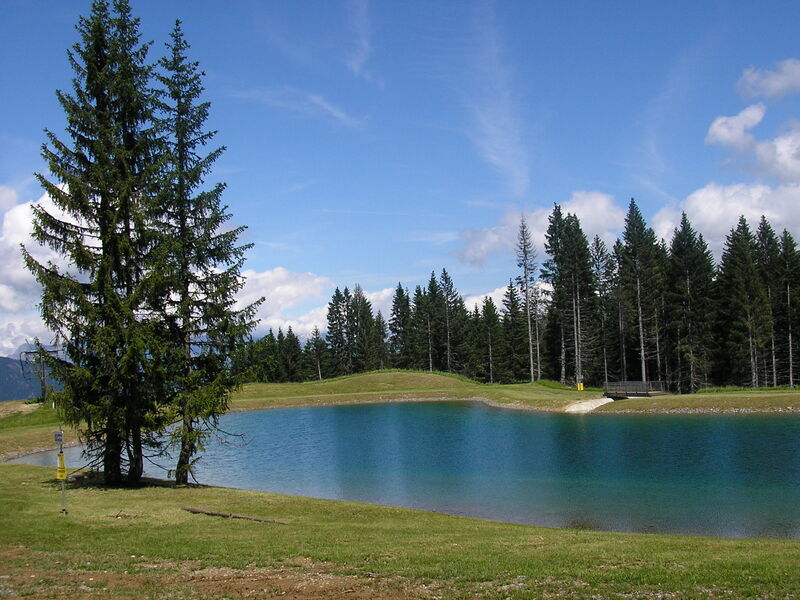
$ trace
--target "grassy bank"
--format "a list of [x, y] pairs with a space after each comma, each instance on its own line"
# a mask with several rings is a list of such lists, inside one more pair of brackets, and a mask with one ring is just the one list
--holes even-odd
[[787, 389], [770, 389], [750, 390], [718, 388], [708, 392], [694, 394], [657, 396], [649, 398], [632, 398], [607, 404], [598, 408], [597, 412], [613, 412], [662, 413], [666, 412], [689, 413], [718, 413], [727, 412], [731, 413], [764, 412], [800, 412], [800, 391]]
[[[800, 589], [800, 542], [763, 540], [722, 540], [692, 537], [608, 533], [573, 530], [557, 530], [484, 521], [410, 510], [344, 502], [326, 501], [218, 488], [152, 486], [133, 489], [110, 489], [70, 482], [68, 516], [59, 515], [59, 496], [52, 469], [2, 464], [0, 470], [0, 597], [15, 595], [43, 598], [129, 597], [134, 598], [261, 598], [282, 595], [297, 598], [455, 598], [479, 596], [489, 598], [567, 597], [574, 598], [789, 598]], [[180, 510], [186, 506], [282, 521], [275, 524], [197, 515]]]

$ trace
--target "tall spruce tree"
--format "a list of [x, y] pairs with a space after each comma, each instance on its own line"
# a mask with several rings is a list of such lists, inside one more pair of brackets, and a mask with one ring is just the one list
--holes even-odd
[[563, 266], [564, 258], [562, 251], [564, 228], [564, 217], [560, 206], [556, 204], [548, 219], [548, 228], [545, 235], [545, 250], [549, 257], [543, 264], [541, 273], [542, 279], [552, 287], [551, 299], [547, 311], [545, 334], [546, 343], [548, 350], [547, 363], [552, 374], [558, 373], [559, 381], [565, 384], [567, 364], [566, 357], [567, 333], [565, 328], [566, 317], [569, 312], [567, 291], [568, 287], [565, 283]]
[[480, 323], [480, 342], [483, 346], [482, 357], [483, 374], [486, 381], [493, 383], [507, 380], [507, 374], [503, 362], [503, 357], [506, 353], [502, 323], [496, 306], [491, 298], [487, 296], [484, 300], [482, 307]]
[[41, 311], [44, 322], [64, 340], [67, 360], [50, 362], [55, 377], [65, 384], [57, 403], [67, 422], [78, 428], [90, 454], [101, 464], [106, 483], [137, 482], [142, 474], [145, 447], [152, 441], [151, 435], [161, 427], [158, 405], [164, 393], [163, 345], [157, 340], [158, 322], [146, 315], [144, 300], [149, 283], [143, 267], [157, 237], [152, 227], [153, 197], [159, 169], [153, 125], [154, 94], [150, 86], [151, 68], [147, 63], [148, 45], [140, 42], [139, 23], [125, 0], [94, 1], [89, 16], [80, 18], [77, 28], [80, 39], [67, 54], [75, 74], [71, 93], [56, 91], [67, 121], [68, 142], [49, 131], [42, 152], [53, 179], [37, 174], [37, 178], [59, 211], [50, 214], [42, 205], [34, 206], [34, 239], [60, 253], [71, 267], [63, 271], [53, 264], [40, 264], [23, 248], [24, 261], [43, 287]]
[[622, 275], [623, 271], [623, 262], [624, 246], [619, 238], [615, 243], [613, 249], [613, 254], [615, 263], [614, 290], [613, 294], [614, 298], [616, 327], [615, 328], [616, 339], [618, 347], [619, 359], [619, 366], [618, 377], [620, 381], [628, 381], [628, 375], [627, 334], [629, 326], [629, 320], [626, 308], [626, 301]]
[[675, 229], [671, 242], [666, 277], [666, 327], [668, 334], [668, 355], [671, 366], [671, 387], [680, 393], [694, 392], [708, 383], [711, 353], [712, 289], [714, 270], [713, 258], [703, 238], [695, 232], [687, 216], [683, 213], [679, 227]]
[[717, 313], [716, 334], [721, 341], [720, 352], [717, 358], [717, 378], [721, 384], [745, 385], [757, 388], [762, 385], [759, 368], [770, 336], [771, 324], [769, 301], [757, 268], [755, 239], [743, 215], [727, 237], [715, 286]]
[[332, 362], [333, 376], [352, 374], [352, 360], [350, 334], [348, 314], [350, 310], [350, 293], [346, 287], [343, 293], [337, 286], [328, 305], [327, 316], [327, 334], [326, 339], [329, 346]]
[[306, 379], [322, 381], [327, 370], [327, 366], [329, 359], [327, 346], [317, 326], [315, 327], [310, 337], [308, 338], [304, 347], [304, 360], [306, 375]]
[[398, 282], [393, 298], [389, 322], [389, 353], [392, 366], [400, 368], [410, 368], [412, 364], [411, 306], [408, 291]]
[[352, 341], [352, 372], [359, 373], [377, 368], [377, 349], [375, 345], [374, 322], [371, 303], [366, 297], [360, 285], [356, 284], [353, 290], [348, 313], [350, 319], [349, 328]]
[[657, 256], [658, 244], [653, 230], [647, 226], [635, 201], [631, 199], [625, 221], [621, 259], [621, 281], [636, 327], [632, 341], [638, 347], [641, 381], [648, 381], [649, 377], [647, 363], [651, 353], [649, 341], [651, 335], [651, 328], [658, 306], [655, 299], [660, 291], [658, 276]]
[[374, 368], [383, 370], [388, 367], [389, 353], [387, 342], [388, 338], [388, 332], [386, 322], [380, 309], [374, 319], [372, 342], [372, 348], [371, 352], [374, 357]]
[[609, 380], [610, 362], [615, 354], [611, 347], [611, 343], [615, 310], [613, 298], [613, 293], [615, 282], [615, 262], [605, 243], [596, 235], [591, 243], [590, 250], [592, 277], [595, 284], [597, 297], [596, 310], [598, 343], [600, 350], [597, 354], [600, 363], [593, 371], [602, 374], [602, 380], [605, 385]]
[[570, 333], [571, 341], [570, 353], [565, 350], [565, 354], [573, 363], [575, 384], [584, 383], [584, 369], [589, 360], [592, 347], [592, 313], [594, 294], [594, 288], [588, 242], [577, 217], [569, 213], [564, 220], [560, 249], [561, 258], [559, 267], [560, 273], [559, 282], [566, 288], [563, 293], [568, 300], [569, 319], [562, 326], [563, 330]]
[[452, 279], [444, 268], [442, 269], [439, 281], [439, 288], [442, 299], [442, 309], [444, 336], [444, 365], [447, 371], [451, 373], [457, 370], [462, 361], [463, 351], [464, 326], [466, 313], [462, 299], [456, 289]]
[[[536, 280], [536, 252], [533, 246], [531, 235], [523, 214], [520, 219], [520, 224], [517, 238], [516, 251], [517, 265], [521, 270], [517, 280], [521, 290], [526, 320], [529, 371], [531, 383], [541, 378], [541, 363], [539, 337], [539, 322], [537, 318], [538, 311], [535, 305], [535, 292], [534, 288]], [[534, 369], [534, 346], [536, 354], [536, 361]]]
[[797, 289], [800, 282], [800, 253], [792, 236], [788, 231], [784, 229], [780, 239], [780, 264], [779, 271], [780, 293], [784, 307], [779, 314], [778, 331], [781, 331], [780, 339], [785, 340], [784, 353], [787, 367], [786, 372], [787, 382], [790, 387], [795, 387], [796, 375], [795, 364], [797, 353], [796, 333], [800, 328], [800, 300], [798, 296]]
[[510, 281], [503, 298], [502, 319], [503, 332], [505, 341], [502, 359], [504, 370], [509, 375], [511, 380], [520, 381], [527, 379], [530, 374], [529, 368], [530, 348], [528, 334], [529, 330], [526, 324], [526, 316], [523, 303], [514, 282]]
[[[161, 105], [165, 168], [158, 207], [159, 243], [151, 266], [157, 278], [155, 303], [163, 320], [168, 323], [168, 342], [175, 351], [171, 365], [176, 425], [170, 432], [179, 450], [175, 473], [176, 483], [187, 483], [197, 452], [202, 449], [203, 440], [217, 425], [219, 417], [227, 410], [228, 399], [237, 382], [230, 369], [230, 357], [243, 343], [255, 325], [255, 312], [262, 299], [244, 308], [237, 308], [235, 296], [244, 284], [241, 272], [246, 252], [253, 244], [238, 245], [237, 240], [246, 227], [222, 228], [231, 216], [220, 202], [225, 185], [221, 183], [202, 191], [204, 179], [225, 148], [216, 148], [203, 156], [203, 150], [217, 132], [204, 130], [210, 104], [200, 100], [203, 91], [202, 76], [198, 63], [187, 59], [188, 46], [178, 20], [167, 45], [169, 54], [159, 62], [162, 70], [158, 78], [164, 88]], [[294, 380], [300, 347], [291, 329], [287, 332], [292, 351], [283, 351], [283, 367], [290, 370], [289, 379]]]
[[433, 370], [432, 344], [432, 332], [427, 293], [421, 286], [416, 285], [411, 303], [410, 333], [411, 343], [411, 366], [416, 369]]
[[427, 329], [430, 363], [430, 370], [444, 371], [446, 367], [446, 303], [444, 294], [434, 271], [432, 270], [426, 290]]
[[762, 214], [756, 234], [756, 259], [758, 268], [767, 296], [772, 318], [771, 323], [768, 364], [764, 365], [762, 379], [765, 384], [770, 383], [774, 387], [778, 385], [778, 357], [776, 347], [776, 333], [775, 326], [783, 307], [781, 288], [779, 280], [780, 262], [781, 262], [779, 242], [774, 230], [766, 218]]

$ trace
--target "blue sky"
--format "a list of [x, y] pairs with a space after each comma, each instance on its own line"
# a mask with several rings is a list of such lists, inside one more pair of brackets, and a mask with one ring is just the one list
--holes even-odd
[[[796, 46], [800, 4], [789, 2], [380, 2], [373, 0], [270, 2], [132, 1], [146, 39], [154, 41], [151, 58], [159, 57], [175, 18], [182, 18], [192, 54], [206, 72], [206, 99], [212, 101], [210, 127], [220, 130], [216, 141], [229, 147], [208, 181], [223, 181], [234, 222], [249, 226], [245, 240], [254, 244], [247, 265], [248, 284], [242, 300], [264, 294], [263, 327], [292, 326], [301, 334], [324, 322], [324, 308], [334, 287], [359, 283], [384, 310], [398, 280], [412, 289], [444, 266], [469, 301], [503, 287], [516, 270], [512, 251], [519, 215], [525, 213], [539, 242], [553, 202], [579, 215], [586, 231], [612, 240], [619, 233], [628, 200], [634, 197], [651, 225], [667, 240], [683, 209], [717, 252], [739, 213], [754, 221], [762, 213], [800, 238], [800, 51]], [[0, 356], [30, 337], [47, 337], [36, 315], [37, 287], [21, 266], [17, 246], [28, 238], [30, 202], [47, 202], [31, 174], [47, 170], [39, 154], [45, 127], [59, 132], [65, 121], [53, 91], [71, 86], [65, 49], [77, 40], [74, 24], [90, 2], [4, 0], [0, 5], [3, 87], [0, 128]]]

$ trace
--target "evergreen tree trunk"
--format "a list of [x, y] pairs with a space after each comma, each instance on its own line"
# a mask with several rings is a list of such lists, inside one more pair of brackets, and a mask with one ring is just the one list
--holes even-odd
[[433, 342], [432, 337], [432, 328], [430, 315], [426, 316], [427, 332], [427, 344], [428, 362], [429, 372], [433, 372], [433, 357], [432, 346]]
[[752, 387], [759, 388], [758, 368], [755, 344], [753, 337], [753, 324], [751, 316], [748, 309], [747, 317], [748, 329], [748, 347], [750, 360], [751, 382]]
[[640, 279], [637, 275], [636, 282], [637, 308], [640, 349], [641, 373], [643, 383], [647, 381], [645, 347], [643, 316], [641, 297], [641, 290]]
[[182, 422], [184, 435], [181, 435], [179, 455], [176, 466], [175, 478], [176, 484], [184, 485], [188, 484], [188, 479], [190, 471], [191, 460], [196, 450], [194, 442], [194, 426], [193, 419], [184, 411]]
[[656, 351], [657, 373], [657, 378], [659, 381], [663, 380], [660, 339], [658, 318], [656, 314], [655, 319], [655, 339]]
[[541, 381], [541, 365], [540, 344], [539, 321], [538, 316], [539, 312], [537, 307], [535, 311], [535, 318], [534, 322], [535, 326], [536, 346], [536, 381]]
[[[529, 355], [530, 377], [531, 382], [535, 381], [533, 354], [533, 335], [531, 323], [531, 302], [529, 286], [527, 283], [524, 290], [525, 296], [525, 304]], [[539, 352], [538, 335], [538, 322], [536, 328], [537, 367], [538, 369], [538, 356]], [[527, 271], [525, 275], [527, 282]]]
[[793, 389], [794, 385], [793, 358], [792, 320], [791, 317], [791, 285], [787, 280], [787, 305], [788, 325], [787, 329], [788, 341], [788, 369], [789, 387]]
[[446, 360], [448, 373], [452, 373], [452, 363], [451, 340], [450, 310], [448, 297], [445, 300], [445, 314], [446, 336]]
[[493, 364], [494, 366], [493, 359], [493, 354], [492, 339], [491, 332], [489, 332], [488, 339], [488, 346], [489, 368], [489, 382], [492, 383], [494, 382], [493, 373], [494, 375]]
[[617, 304], [618, 310], [618, 330], [620, 349], [620, 380], [625, 381], [627, 380], [627, 361], [625, 341], [625, 335], [623, 307], [623, 303], [621, 298], [621, 294], [618, 293], [618, 300]]

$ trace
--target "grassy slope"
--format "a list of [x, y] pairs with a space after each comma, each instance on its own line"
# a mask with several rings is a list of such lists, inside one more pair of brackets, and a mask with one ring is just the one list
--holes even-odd
[[[512, 598], [565, 596], [579, 598], [733, 597], [788, 598], [800, 591], [800, 542], [760, 540], [720, 540], [694, 537], [625, 534], [537, 528], [356, 503], [317, 500], [228, 489], [154, 486], [119, 491], [70, 483], [68, 516], [59, 515], [58, 487], [51, 479], [53, 469], [4, 464], [0, 466], [0, 575], [0, 596], [31, 593], [39, 597], [91, 597], [92, 588], [104, 597], [182, 598], [216, 596], [212, 583], [227, 576], [226, 597], [266, 597], [288, 581], [295, 587], [282, 591], [291, 597], [467, 597]], [[194, 515], [179, 510], [183, 505], [284, 521], [285, 526]], [[238, 580], [249, 582], [244, 590], [233, 585]]]
[[359, 402], [374, 402], [395, 399], [443, 398], [482, 398], [498, 404], [544, 410], [559, 410], [571, 402], [601, 396], [600, 389], [581, 392], [550, 382], [506, 385], [494, 384], [481, 384], [462, 377], [436, 373], [400, 371], [381, 371], [315, 382], [278, 384], [247, 384], [236, 395], [232, 403], [232, 410], [246, 410], [277, 407], [339, 404]]
[[[31, 405], [21, 401], [9, 401], [0, 403], [0, 459], [44, 449], [54, 448], [53, 432], [58, 429], [58, 413], [47, 405]], [[69, 443], [77, 438], [73, 431], [65, 431], [65, 441]]]

